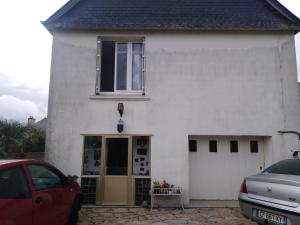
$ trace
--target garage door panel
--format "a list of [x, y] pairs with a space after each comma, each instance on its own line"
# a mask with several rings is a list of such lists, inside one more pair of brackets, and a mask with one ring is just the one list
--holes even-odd
[[[260, 168], [263, 164], [263, 152], [262, 139], [254, 139], [258, 141], [259, 149], [259, 153], [250, 153], [250, 142], [251, 138], [242, 138], [224, 137], [222, 138], [208, 137], [197, 139], [197, 152], [190, 152], [190, 199], [217, 200], [235, 200], [238, 196], [240, 183], [244, 177], [256, 173], [260, 171]], [[238, 152], [234, 153], [230, 152], [230, 140], [238, 140]], [[209, 140], [217, 140], [217, 152], [209, 152]]]

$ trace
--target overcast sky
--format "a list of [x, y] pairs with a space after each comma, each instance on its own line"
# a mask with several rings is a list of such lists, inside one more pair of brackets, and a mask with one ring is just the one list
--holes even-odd
[[[45, 20], [59, 8], [68, 1], [66, 0], [0, 0], [0, 26], [1, 30], [0, 41], [0, 117], [25, 122], [29, 116], [33, 116], [38, 120], [46, 116], [47, 110], [47, 103], [50, 68], [52, 37], [40, 22]], [[279, 0], [295, 14], [300, 17], [300, 0]], [[300, 35], [296, 36], [296, 44], [298, 59], [298, 67], [300, 71]]]

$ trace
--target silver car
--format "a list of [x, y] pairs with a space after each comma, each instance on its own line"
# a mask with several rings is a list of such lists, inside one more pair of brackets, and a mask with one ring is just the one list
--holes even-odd
[[288, 160], [284, 160], [274, 164], [261, 173], [245, 178], [240, 188], [239, 201], [242, 214], [246, 217], [260, 224], [269, 225], [273, 224], [280, 225], [300, 225], [300, 159], [290, 159]]

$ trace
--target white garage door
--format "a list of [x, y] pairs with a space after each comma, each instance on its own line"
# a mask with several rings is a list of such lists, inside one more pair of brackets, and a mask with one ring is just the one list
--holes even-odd
[[[231, 137], [198, 137], [200, 138], [194, 139], [197, 145], [196, 152], [189, 152], [190, 174], [190, 199], [205, 200], [236, 200], [238, 196], [240, 184], [244, 177], [259, 172], [264, 165], [264, 159], [262, 138], [251, 138], [241, 137], [237, 138]], [[215, 150], [218, 152], [210, 152]], [[239, 152], [231, 152], [236, 150]]]

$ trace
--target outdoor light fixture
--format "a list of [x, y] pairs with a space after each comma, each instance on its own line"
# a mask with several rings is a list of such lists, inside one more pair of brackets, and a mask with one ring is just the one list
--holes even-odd
[[117, 129], [119, 133], [123, 132], [124, 127], [124, 123], [122, 119], [120, 118], [117, 125]]
[[[299, 140], [300, 140], [300, 133], [296, 131], [278, 131], [278, 133], [283, 134], [296, 134], [297, 135]], [[298, 158], [299, 157], [299, 153], [300, 151], [299, 150], [293, 151], [292, 149], [293, 155], [294, 158]]]
[[293, 156], [294, 158], [298, 158], [299, 157], [299, 153], [300, 151], [293, 151]]
[[120, 118], [117, 125], [117, 129], [119, 133], [123, 132], [124, 128], [124, 121], [122, 120], [122, 116], [124, 111], [124, 107], [123, 103], [118, 103], [118, 105], [117, 109], [120, 115]]
[[297, 135], [299, 140], [300, 140], [300, 133], [296, 131], [278, 131], [278, 133], [283, 134], [296, 134]]
[[123, 103], [118, 103], [118, 108], [117, 108], [120, 115], [121, 118], [122, 116], [124, 111], [124, 107]]

